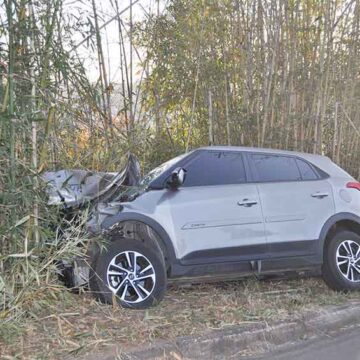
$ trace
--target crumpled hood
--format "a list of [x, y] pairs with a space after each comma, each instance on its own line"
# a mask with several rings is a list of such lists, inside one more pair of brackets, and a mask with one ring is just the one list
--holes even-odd
[[48, 205], [63, 205], [66, 207], [78, 207], [92, 200], [104, 202], [111, 200], [118, 195], [120, 186], [138, 186], [140, 179], [140, 167], [137, 157], [128, 152], [128, 160], [125, 168], [118, 172], [100, 172], [83, 170], [67, 169], [51, 172], [47, 172], [42, 175], [43, 180], [47, 183], [47, 193], [49, 197]]

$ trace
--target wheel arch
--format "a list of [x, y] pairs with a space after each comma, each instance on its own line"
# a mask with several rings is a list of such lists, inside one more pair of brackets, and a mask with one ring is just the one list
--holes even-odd
[[350, 213], [342, 212], [344, 213], [339, 213], [334, 215], [327, 220], [323, 226], [320, 235], [320, 247], [319, 251], [322, 259], [323, 259], [324, 248], [326, 247], [326, 243], [330, 240], [332, 235], [337, 231], [342, 228], [342, 229], [347, 230], [354, 231], [360, 235], [360, 217], [354, 214]]
[[155, 220], [145, 215], [133, 212], [127, 212], [125, 213], [120, 213], [105, 219], [101, 226], [101, 230], [106, 233], [106, 231], [110, 233], [116, 229], [118, 225], [124, 224], [128, 222], [135, 222], [143, 225], [148, 227], [154, 231], [157, 236], [158, 244], [164, 253], [165, 261], [168, 270], [171, 266], [171, 265], [175, 263], [176, 257], [175, 250], [169, 235], [163, 227]]

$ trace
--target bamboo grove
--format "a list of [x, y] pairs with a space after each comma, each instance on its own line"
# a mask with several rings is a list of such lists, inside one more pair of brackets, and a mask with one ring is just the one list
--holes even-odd
[[142, 27], [141, 44], [147, 49], [151, 72], [144, 87], [148, 105], [157, 120], [168, 125], [168, 134], [180, 136], [182, 146], [186, 147], [208, 143], [215, 144], [248, 145], [291, 149], [328, 155], [350, 171], [356, 177], [359, 173], [359, 106], [359, 26], [360, 6], [359, 1], [220, 1], [211, 2], [174, 0], [169, 6], [166, 15]]
[[[56, 258], [56, 248], [47, 246], [56, 242], [54, 232], [47, 222], [54, 216], [47, 207], [39, 177], [44, 170], [67, 168], [86, 168], [115, 171], [121, 166], [123, 153], [130, 150], [138, 156], [146, 169], [180, 153], [198, 146], [223, 144], [271, 147], [319, 153], [329, 156], [356, 177], [360, 176], [360, 59], [360, 0], [189, 0], [147, 1], [140, 9], [145, 13], [140, 21], [133, 20], [133, 7], [141, 5], [142, 0], [88, 0], [68, 2], [61, 0], [4, 0], [0, 6], [0, 236], [0, 292], [2, 298], [12, 302], [30, 280], [38, 284], [50, 279], [44, 265], [49, 263], [49, 254]], [[116, 79], [110, 77], [109, 52], [116, 52], [120, 55]], [[90, 77], [83, 58], [84, 49], [93, 57], [96, 80]], [[109, 51], [107, 25], [116, 24], [116, 42]], [[154, 11], [146, 10], [149, 3], [153, 4]], [[107, 14], [101, 9], [106, 2]]]

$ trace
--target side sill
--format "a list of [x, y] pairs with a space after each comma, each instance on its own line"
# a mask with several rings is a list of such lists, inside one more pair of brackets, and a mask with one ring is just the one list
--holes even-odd
[[268, 271], [287, 271], [302, 270], [304, 269], [318, 267], [322, 265], [322, 259], [320, 255], [316, 254], [317, 255], [297, 256], [288, 257], [273, 259], [265, 259], [262, 263], [262, 267], [264, 274]]
[[169, 275], [169, 279], [186, 278], [196, 278], [203, 277], [205, 281], [211, 279], [219, 277], [227, 279], [230, 279], [234, 277], [244, 277], [254, 275], [263, 275], [279, 272], [311, 270], [319, 268], [323, 262], [319, 255], [312, 255], [310, 256], [302, 256], [273, 259], [265, 259], [261, 260], [261, 270], [253, 266], [251, 261], [233, 262], [191, 265], [183, 265], [179, 262], [177, 262], [171, 266], [171, 270]]
[[232, 263], [247, 262], [257, 260], [276, 262], [280, 259], [293, 258], [305, 258], [317, 255], [320, 240], [305, 240], [303, 241], [294, 241], [274, 243], [268, 245], [264, 244], [251, 245], [210, 249], [192, 252], [179, 260], [181, 264], [185, 266], [196, 265], [221, 264], [227, 262]]

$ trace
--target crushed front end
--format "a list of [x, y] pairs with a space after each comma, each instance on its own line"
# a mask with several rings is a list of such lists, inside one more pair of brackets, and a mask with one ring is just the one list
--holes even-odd
[[[96, 233], [96, 224], [98, 224], [102, 217], [117, 213], [121, 208], [120, 202], [127, 201], [131, 201], [140, 180], [140, 169], [139, 160], [130, 152], [127, 156], [126, 164], [122, 170], [118, 172], [101, 172], [82, 170], [71, 170], [67, 169], [51, 172], [44, 173], [43, 178], [47, 185], [48, 204], [52, 206], [60, 206], [60, 223], [63, 225], [54, 224], [58, 238], [58, 243], [60, 244], [65, 241], [71, 241], [71, 232], [69, 228], [75, 224], [79, 224], [85, 227], [84, 231], [89, 230], [93, 233]], [[78, 288], [87, 285], [89, 277], [89, 266], [86, 257], [77, 256], [71, 259], [64, 259], [57, 262], [57, 266], [59, 277], [68, 288]], [[80, 218], [86, 216], [85, 222]]]

